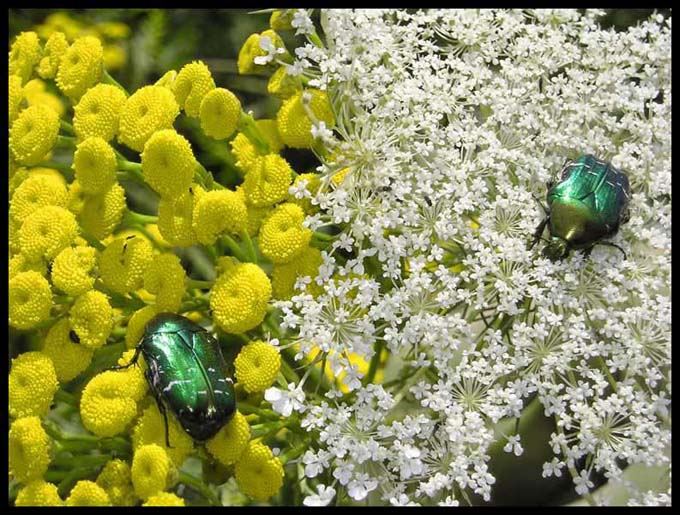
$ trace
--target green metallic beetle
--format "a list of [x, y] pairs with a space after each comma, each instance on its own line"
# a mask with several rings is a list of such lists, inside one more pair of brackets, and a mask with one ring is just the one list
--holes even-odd
[[596, 244], [616, 247], [626, 256], [625, 252], [619, 245], [601, 240], [613, 236], [618, 230], [620, 225], [626, 223], [629, 218], [628, 204], [630, 196], [630, 188], [627, 176], [610, 164], [591, 155], [584, 155], [573, 161], [566, 161], [560, 173], [560, 180], [556, 185], [553, 180], [548, 185], [547, 200], [548, 208], [541, 204], [547, 217], [537, 227], [530, 249], [538, 242], [547, 224], [551, 237], [543, 251], [544, 255], [554, 261], [566, 257], [572, 249], [584, 250], [588, 255]]
[[164, 418], [166, 444], [170, 447], [166, 408], [172, 411], [185, 431], [195, 440], [204, 441], [214, 436], [233, 416], [236, 410], [236, 402], [232, 379], [228, 378], [228, 370], [217, 340], [205, 329], [186, 318], [172, 313], [160, 313], [146, 323], [144, 335], [129, 364], [112, 368], [121, 369], [134, 365], [142, 354], [147, 365], [145, 376]]

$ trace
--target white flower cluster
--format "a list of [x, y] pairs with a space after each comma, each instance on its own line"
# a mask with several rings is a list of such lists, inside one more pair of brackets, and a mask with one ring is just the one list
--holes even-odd
[[[630, 463], [669, 467], [667, 449], [670, 444], [671, 82], [671, 21], [658, 15], [623, 32], [599, 28], [600, 11], [552, 10], [445, 10], [423, 11], [322, 11], [326, 48], [311, 44], [296, 49], [296, 65], [312, 86], [327, 90], [336, 114], [336, 140], [329, 154], [321, 156], [322, 187], [315, 200], [323, 209], [310, 225], [334, 224], [344, 229], [324, 258], [316, 283], [322, 294], [300, 294], [278, 305], [284, 311], [283, 326], [297, 331], [298, 360], [317, 349], [335, 375], [343, 374], [344, 389], [284, 402], [286, 411], [297, 410], [316, 447], [300, 459], [312, 488], [306, 504], [327, 504], [339, 491], [357, 501], [454, 505], [494, 497], [494, 484], [501, 485], [505, 477], [490, 471], [498, 454], [520, 461], [527, 444], [519, 430], [531, 404], [540, 403], [537, 413], [553, 424], [542, 444], [547, 450], [542, 476], [569, 478], [572, 490], [596, 503], [592, 493], [599, 478], [618, 479]], [[631, 183], [630, 219], [611, 240], [626, 251], [627, 260], [614, 247], [596, 247], [588, 258], [580, 251], [554, 263], [527, 245], [544, 214], [534, 197], [545, 199], [546, 184], [566, 159], [592, 153], [626, 171]], [[374, 363], [382, 348], [389, 352], [387, 367], [394, 372], [382, 387], [359, 372], [355, 357]], [[646, 493], [641, 502], [656, 498]]]

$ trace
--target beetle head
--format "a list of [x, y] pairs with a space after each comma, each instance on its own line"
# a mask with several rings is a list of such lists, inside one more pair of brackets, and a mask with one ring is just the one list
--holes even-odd
[[543, 255], [553, 261], [565, 258], [569, 251], [569, 247], [567, 241], [554, 235], [551, 239], [543, 249]]

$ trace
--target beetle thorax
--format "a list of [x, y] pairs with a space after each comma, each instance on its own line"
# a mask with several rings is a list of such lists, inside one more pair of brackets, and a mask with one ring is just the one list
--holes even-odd
[[569, 245], [567, 241], [557, 236], [553, 236], [543, 250], [543, 254], [551, 260], [555, 261], [562, 258], [566, 256], [569, 251]]

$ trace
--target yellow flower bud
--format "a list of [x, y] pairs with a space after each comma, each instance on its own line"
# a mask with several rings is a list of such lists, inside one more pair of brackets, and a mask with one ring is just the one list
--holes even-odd
[[220, 234], [224, 233], [233, 234], [238, 234], [247, 227], [247, 212], [245, 204], [240, 196], [231, 190], [213, 190], [203, 194], [195, 201], [192, 222], [193, 229], [199, 242], [205, 244], [213, 244]]
[[186, 273], [180, 262], [180, 259], [174, 254], [165, 253], [155, 258], [146, 269], [144, 277], [144, 286], [146, 290], [156, 295], [156, 309], [160, 312], [177, 312], [181, 304], [181, 301], [186, 291]]
[[40, 273], [41, 276], [46, 276], [47, 268], [45, 261], [41, 259], [33, 261], [27, 259], [24, 255], [19, 253], [13, 256], [8, 263], [9, 278], [11, 278], [22, 272], [33, 271]]
[[205, 447], [220, 463], [226, 466], [234, 464], [239, 458], [247, 446], [251, 434], [250, 427], [245, 417], [237, 410], [231, 421], [219, 430], [215, 436], [206, 442]]
[[37, 416], [21, 417], [12, 423], [9, 432], [9, 468], [10, 476], [23, 483], [36, 479], [40, 479], [47, 470], [50, 460], [50, 441]]
[[157, 131], [165, 129], [171, 129], [174, 121], [179, 113], [179, 107], [172, 92], [163, 86], [146, 86], [139, 89], [127, 99], [121, 110], [120, 116], [118, 140], [133, 150], [141, 152], [148, 139]]
[[201, 61], [195, 61], [182, 67], [179, 72], [173, 83], [173, 91], [177, 102], [185, 112], [187, 116], [194, 117], [199, 117], [201, 103], [206, 94], [215, 89], [215, 83], [207, 66]]
[[44, 57], [40, 60], [37, 71], [40, 76], [44, 79], [52, 79], [56, 76], [61, 59], [68, 49], [69, 44], [65, 35], [61, 32], [53, 32], [49, 37], [44, 48]]
[[131, 469], [127, 462], [119, 459], [115, 459], [108, 462], [102, 470], [96, 480], [96, 484], [105, 491], [114, 506], [132, 506], [136, 505], [138, 499], [134, 492], [131, 480]]
[[31, 416], [43, 416], [47, 414], [58, 386], [55, 370], [50, 358], [39, 352], [26, 352], [13, 359], [9, 376], [9, 415], [15, 418]]
[[105, 490], [92, 481], [82, 480], [76, 483], [66, 501], [66, 506], [111, 506], [111, 502]]
[[29, 166], [37, 165], [53, 147], [57, 139], [59, 128], [59, 115], [51, 108], [43, 104], [30, 106], [21, 112], [12, 125], [9, 134], [9, 148], [16, 162]]
[[63, 383], [69, 382], [85, 370], [91, 362], [94, 351], [80, 344], [73, 341], [70, 334], [71, 328], [68, 318], [63, 318], [51, 327], [45, 338], [41, 352], [52, 360], [57, 379]]
[[22, 32], [15, 40], [10, 49], [9, 58], [9, 74], [21, 77], [23, 83], [27, 82], [31, 76], [34, 68], [40, 60], [42, 52], [37, 33], [32, 32]]
[[145, 500], [152, 496], [161, 492], [174, 485], [178, 478], [178, 472], [173, 462], [163, 448], [155, 444], [150, 444], [141, 446], [135, 450], [131, 471], [132, 481], [136, 495]]
[[318, 274], [318, 270], [323, 261], [320, 250], [313, 247], [308, 246], [293, 260], [288, 263], [274, 265], [272, 273], [272, 281], [273, 297], [282, 300], [287, 300], [297, 293], [294, 288], [296, 282], [299, 277], [306, 276], [310, 277], [313, 281], [303, 290], [317, 296], [321, 291], [321, 287], [313, 280]]
[[15, 506], [19, 507], [28, 506], [63, 506], [64, 502], [59, 496], [57, 486], [51, 483], [48, 483], [40, 479], [27, 483], [18, 493], [15, 502]]
[[110, 142], [118, 131], [120, 114], [126, 101], [125, 93], [118, 87], [107, 84], [98, 84], [86, 92], [74, 108], [73, 126], [78, 140], [83, 140], [89, 137], [97, 137]]
[[158, 205], [158, 228], [162, 236], [173, 246], [191, 246], [198, 243], [192, 224], [192, 220], [194, 208], [195, 198], [194, 192], [197, 187], [195, 184], [189, 190], [175, 199], [161, 198]]
[[263, 255], [275, 264], [287, 263], [297, 258], [310, 243], [312, 231], [302, 226], [304, 219], [304, 213], [298, 205], [290, 203], [285, 203], [276, 207], [262, 225], [259, 235], [258, 244]]
[[9, 280], [9, 295], [8, 299], [9, 315], [9, 325], [18, 329], [31, 329], [49, 318], [52, 305], [52, 294], [48, 280], [36, 271], [26, 271], [17, 274]]
[[148, 140], [145, 145], [141, 157], [142, 172], [145, 180], [161, 197], [174, 199], [185, 193], [191, 185], [198, 164], [193, 154], [188, 140], [173, 130], [169, 129], [155, 132]]
[[73, 213], [77, 216], [79, 216], [84, 206], [86, 199], [86, 197], [80, 185], [77, 180], [75, 180], [68, 185], [68, 203], [66, 207]]
[[267, 85], [267, 89], [269, 93], [283, 100], [284, 100], [292, 96], [302, 89], [302, 84], [299, 78], [289, 75], [286, 66], [280, 66], [270, 78]]
[[235, 477], [240, 490], [247, 495], [257, 500], [264, 501], [276, 494], [283, 484], [284, 470], [278, 457], [274, 457], [270, 448], [260, 442], [251, 441], [235, 466]]
[[149, 497], [141, 506], [185, 506], [185, 501], [181, 498], [174, 494], [169, 492], [161, 492], [156, 494]]
[[176, 466], [180, 467], [194, 448], [194, 444], [192, 438], [185, 432], [171, 411], [167, 413], [168, 425], [168, 434], [171, 447], [166, 447], [165, 432], [165, 425], [163, 417], [159, 411], [156, 403], [152, 400], [152, 404], [146, 408], [134, 427], [132, 434], [132, 441], [135, 451], [142, 446], [149, 444], [155, 444], [163, 448], [168, 454]]
[[74, 155], [74, 160], [73, 167], [75, 171], [75, 177], [78, 181], [84, 193], [91, 195], [104, 194], [116, 181], [117, 162], [115, 153], [113, 149], [104, 139], [97, 137], [89, 137], [78, 145]]
[[120, 224], [126, 207], [125, 196], [125, 191], [118, 183], [114, 183], [113, 186], [103, 193], [98, 195], [92, 195], [85, 197], [78, 218], [82, 231], [98, 240], [102, 240], [111, 235], [116, 227]]
[[165, 87], [172, 91], [174, 82], [177, 76], [177, 72], [175, 70], [171, 70], [166, 72], [163, 76], [154, 83], [154, 85]]
[[26, 218], [20, 230], [19, 239], [22, 251], [27, 259], [34, 260], [42, 257], [50, 260], [74, 241], [78, 234], [78, 226], [74, 215], [66, 209], [58, 206], [45, 206], [34, 212]]
[[9, 103], [9, 124], [11, 125], [17, 117], [21, 108], [21, 105], [23, 98], [22, 78], [17, 75], [9, 75], [8, 91]]
[[[323, 121], [328, 128], [334, 126], [335, 120], [326, 92], [315, 89], [309, 89], [304, 92], [299, 92], [284, 101], [277, 115], [277, 126], [282, 139], [287, 146], [295, 148], [311, 148], [314, 139], [311, 132], [312, 122], [308, 110], [309, 109], [317, 121]], [[311, 95], [311, 99], [308, 106], [304, 106], [303, 99], [304, 94]]]
[[249, 169], [244, 182], [243, 187], [248, 203], [256, 207], [261, 207], [270, 206], [283, 200], [287, 197], [292, 178], [292, 169], [286, 160], [277, 154], [270, 154], [257, 158], [250, 169]]
[[291, 24], [294, 14], [294, 10], [290, 9], [286, 9], [282, 10], [277, 10], [273, 11], [270, 17], [270, 27], [275, 30], [290, 30], [293, 28]]
[[128, 323], [125, 338], [126, 346], [129, 350], [135, 348], [140, 342], [145, 330], [145, 324], [159, 312], [155, 305], [148, 305], [134, 312]]
[[215, 88], [205, 95], [202, 100], [200, 106], [200, 114], [201, 128], [205, 134], [215, 139], [220, 140], [229, 138], [235, 131], [241, 115], [241, 104], [238, 98], [229, 90], [222, 88]]
[[12, 197], [10, 204], [9, 213], [10, 217], [22, 224], [29, 215], [42, 208], [50, 205], [62, 207], [67, 207], [69, 196], [64, 181], [49, 175], [37, 174], [30, 174], [16, 189]]
[[123, 432], [137, 415], [137, 402], [128, 394], [131, 392], [127, 376], [114, 371], [108, 370], [94, 376], [83, 389], [80, 405], [80, 412], [83, 426], [96, 435], [102, 437], [114, 436]]
[[153, 258], [153, 249], [150, 243], [145, 239], [136, 237], [118, 238], [112, 241], [99, 256], [99, 265], [101, 277], [105, 285], [117, 293], [124, 294], [139, 289], [143, 286], [143, 275]]
[[272, 345], [261, 341], [254, 341], [244, 346], [237, 356], [234, 363], [235, 367], [235, 375], [238, 383], [242, 385], [247, 393], [251, 393], [262, 392], [271, 386], [275, 381], [281, 365], [281, 359], [278, 349]]
[[61, 251], [54, 259], [51, 272], [51, 279], [54, 286], [68, 295], [77, 296], [93, 288], [96, 263], [96, 250], [88, 246], [79, 246], [77, 247], [68, 247]]
[[113, 323], [113, 312], [106, 295], [96, 290], [90, 290], [79, 296], [74, 303], [70, 311], [69, 318], [70, 325], [80, 344], [90, 349], [96, 349], [104, 345], [111, 331]]
[[265, 273], [257, 266], [251, 263], [246, 263], [233, 267], [218, 277], [211, 290], [210, 299], [210, 306], [213, 312], [214, 320], [225, 332], [239, 334], [254, 328], [263, 321], [267, 310], [267, 304], [271, 296], [271, 284]]
[[74, 99], [78, 99], [90, 88], [99, 82], [103, 71], [103, 48], [98, 38], [90, 36], [77, 38], [66, 51], [61, 58], [56, 77], [57, 86], [65, 95]]
[[[255, 60], [257, 57], [266, 56], [268, 52], [260, 47], [260, 42], [262, 37], [268, 37], [275, 48], [286, 48], [280, 36], [272, 30], [268, 29], [259, 34], [252, 34], [247, 38], [239, 52], [237, 60], [237, 66], [239, 74], [253, 74], [265, 71], [267, 65], [256, 64]], [[288, 52], [279, 55], [279, 59], [290, 59]]]

